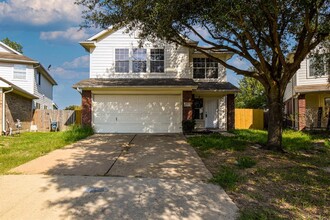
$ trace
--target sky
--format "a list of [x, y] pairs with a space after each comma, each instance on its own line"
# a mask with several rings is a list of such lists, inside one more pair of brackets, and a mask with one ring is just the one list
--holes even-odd
[[[70, 105], [81, 105], [81, 97], [79, 93], [71, 87], [72, 85], [81, 80], [89, 77], [89, 55], [78, 42], [87, 39], [100, 31], [95, 29], [84, 29], [80, 30], [79, 26], [83, 21], [81, 14], [83, 7], [74, 4], [74, 0], [0, 0], [0, 40], [7, 37], [11, 40], [20, 43], [23, 47], [23, 54], [31, 58], [40, 62], [47, 68], [51, 64], [50, 73], [58, 83], [53, 92], [54, 102], [62, 109]], [[240, 77], [231, 71], [227, 71], [227, 80], [235, 85]], [[230, 62], [238, 67], [247, 65], [244, 61], [234, 57]]]

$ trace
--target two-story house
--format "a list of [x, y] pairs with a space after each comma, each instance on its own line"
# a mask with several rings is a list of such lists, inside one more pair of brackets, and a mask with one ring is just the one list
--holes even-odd
[[[190, 48], [164, 42], [159, 40], [155, 42], [144, 42], [143, 46], [139, 45], [138, 33], [125, 33], [123, 28], [119, 30], [107, 29], [80, 43], [90, 54], [90, 78], [76, 83], [73, 87], [82, 93], [82, 116], [83, 124], [93, 126], [98, 133], [175, 133], [182, 132], [182, 121], [195, 119], [196, 123], [196, 128], [226, 130], [234, 128], [234, 94], [239, 90], [226, 80], [226, 69], [218, 63], [208, 58], [204, 54], [197, 52]], [[231, 58], [233, 54], [222, 52], [218, 52], [211, 54], [226, 61]], [[191, 45], [199, 42], [190, 41]]]
[[37, 61], [25, 56], [1, 42], [0, 43], [0, 104], [1, 114], [0, 118], [2, 131], [6, 130], [10, 127], [14, 128], [18, 118], [22, 123], [23, 129], [29, 129], [33, 115], [33, 109], [54, 109], [56, 106], [53, 101], [53, 86], [58, 84], [43, 66]]
[[324, 64], [325, 71], [318, 73], [312, 64], [314, 58], [306, 58], [301, 64], [300, 68], [293, 77], [287, 86], [284, 97], [284, 113], [286, 114], [288, 121], [288, 125], [299, 130], [317, 128], [325, 128], [328, 126], [328, 122], [330, 102], [330, 89], [328, 79], [329, 65]]

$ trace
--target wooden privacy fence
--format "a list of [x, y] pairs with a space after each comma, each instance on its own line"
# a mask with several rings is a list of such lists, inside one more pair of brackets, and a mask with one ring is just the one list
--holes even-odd
[[235, 129], [264, 129], [264, 111], [260, 109], [235, 109]]
[[73, 110], [50, 110], [37, 109], [34, 113], [32, 123], [35, 126], [37, 131], [50, 131], [51, 129], [51, 122], [57, 122], [58, 124], [58, 129], [59, 131], [63, 131], [67, 130], [70, 125], [75, 124], [81, 124], [81, 110], [78, 114], [77, 112]]

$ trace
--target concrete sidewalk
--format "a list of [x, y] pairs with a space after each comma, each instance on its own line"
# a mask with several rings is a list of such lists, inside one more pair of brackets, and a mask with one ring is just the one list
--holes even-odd
[[[192, 219], [197, 220], [202, 219], [215, 220], [224, 219], [228, 220], [235, 219], [238, 210], [236, 206], [227, 195], [220, 187], [210, 184], [191, 182], [183, 180], [165, 180], [142, 178], [98, 177], [66, 176], [24, 175], [10, 175], [8, 176], [0, 176], [0, 218], [4, 220], [21, 219], [134, 219], [142, 220], [143, 219]], [[90, 193], [85, 191], [90, 187], [104, 187], [107, 191]]]

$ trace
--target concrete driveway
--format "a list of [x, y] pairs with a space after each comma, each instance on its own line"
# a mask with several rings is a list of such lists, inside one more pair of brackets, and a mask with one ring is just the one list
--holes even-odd
[[153, 135], [139, 134], [133, 134], [129, 135], [121, 134], [98, 134], [61, 149], [56, 150], [44, 156], [38, 158], [11, 170], [12, 173], [33, 174], [64, 175], [95, 176], [112, 176], [127, 177], [168, 178], [187, 179], [191, 180], [204, 181], [210, 178], [211, 174], [206, 168], [194, 149], [187, 143], [184, 136], [180, 134], [166, 134], [162, 135], [158, 134]]
[[0, 219], [113, 219], [153, 219], [157, 220], [176, 219], [217, 220], [221, 219], [228, 220], [237, 218], [238, 209], [222, 188], [216, 185], [206, 183], [204, 182], [212, 176], [194, 150], [186, 141], [184, 136], [178, 134], [172, 135], [117, 135], [106, 134], [102, 135], [94, 135], [89, 138], [50, 153], [11, 170], [10, 172], [28, 174], [30, 175], [14, 175], [0, 176]]

